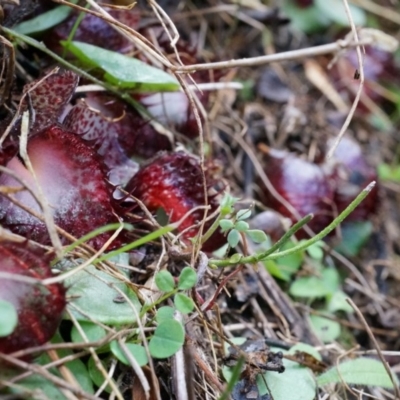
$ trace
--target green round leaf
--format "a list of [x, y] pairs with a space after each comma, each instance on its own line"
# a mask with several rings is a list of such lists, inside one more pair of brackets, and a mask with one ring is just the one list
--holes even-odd
[[294, 355], [298, 351], [309, 354], [319, 361], [322, 361], [322, 357], [318, 351], [315, 347], [308, 344], [300, 342], [293, 346], [292, 346], [288, 352], [288, 354], [290, 354]]
[[337, 339], [340, 335], [341, 331], [340, 325], [338, 322], [334, 321], [318, 316], [314, 315], [310, 317], [311, 326], [317, 335], [324, 343], [328, 343], [332, 342]]
[[87, 368], [84, 362], [80, 359], [76, 359], [66, 363], [65, 366], [69, 369], [76, 379], [82, 389], [90, 394], [94, 394], [94, 390], [92, 380], [90, 376]]
[[[349, 20], [346, 13], [342, 0], [332, 0], [328, 1], [324, 0], [315, 0], [315, 5], [318, 10], [326, 17], [340, 25], [345, 26], [349, 26]], [[349, 4], [351, 14], [353, 19], [356, 26], [365, 26], [367, 17], [364, 10], [358, 7]]]
[[314, 276], [307, 277], [302, 277], [293, 282], [289, 290], [290, 295], [297, 297], [311, 298], [312, 299], [319, 297], [324, 297], [332, 293], [327, 287], [325, 287], [324, 283], [321, 278]]
[[17, 325], [18, 321], [18, 315], [16, 310], [13, 305], [9, 302], [5, 300], [0, 300], [0, 337], [8, 336], [13, 332]]
[[170, 272], [166, 270], [162, 270], [155, 275], [155, 282], [159, 290], [165, 292], [170, 292], [174, 290], [175, 286], [174, 278]]
[[184, 342], [185, 337], [185, 333], [182, 324], [175, 320], [165, 320], [155, 329], [154, 335], [150, 341], [149, 346], [150, 353], [152, 357], [160, 359], [167, 358], [175, 354], [182, 346]]
[[[41, 398], [56, 400], [67, 400], [66, 398], [59, 388], [56, 387], [56, 385], [45, 378], [37, 374], [34, 374], [18, 382], [18, 384], [13, 387], [9, 389], [11, 394], [18, 394], [22, 397], [16, 397], [19, 398], [26, 398], [26, 396], [23, 396], [24, 392], [37, 392], [40, 387]], [[30, 397], [31, 399], [34, 397]]]
[[[141, 367], [148, 363], [148, 359], [147, 354], [145, 348], [141, 345], [136, 344], [132, 343], [125, 343], [126, 348], [136, 361]], [[131, 365], [117, 341], [112, 341], [110, 345], [111, 351], [119, 361], [126, 365]]]
[[400, 182], [400, 165], [397, 165], [393, 166], [388, 164], [382, 163], [377, 166], [378, 176], [381, 180], [385, 181], [389, 181]]
[[188, 290], [194, 287], [197, 282], [197, 274], [195, 270], [193, 268], [189, 267], [185, 267], [181, 272], [180, 277], [179, 275], [178, 288], [181, 290]]
[[340, 290], [336, 292], [329, 298], [327, 305], [327, 309], [328, 311], [333, 313], [337, 311], [342, 311], [348, 313], [354, 313], [354, 309], [351, 306], [346, 300], [349, 297], [342, 291]]
[[310, 7], [302, 8], [297, 5], [294, 1], [282, 1], [282, 8], [285, 13], [291, 20], [291, 25], [294, 29], [307, 33], [315, 32], [325, 28], [331, 23], [330, 19], [318, 10], [315, 5], [311, 5]]
[[174, 302], [175, 306], [179, 312], [180, 311], [183, 314], [188, 314], [193, 311], [193, 310], [195, 306], [193, 300], [189, 297], [182, 293], [177, 293], [174, 298]]
[[267, 234], [266, 236], [265, 231], [253, 229], [255, 230], [247, 230], [246, 233], [247, 235], [253, 242], [258, 243], [262, 243], [269, 239], [268, 238]]
[[223, 220], [219, 221], [219, 224], [222, 230], [222, 232], [225, 232], [233, 228], [234, 226], [233, 222], [231, 220], [225, 219], [221, 219]]
[[[89, 342], [95, 342], [100, 340], [107, 335], [105, 329], [98, 325], [90, 322], [82, 321], [81, 320], [80, 325], [86, 336]], [[76, 327], [77, 326], [73, 326], [71, 332], [71, 341], [75, 343], [81, 343], [85, 341]]]
[[308, 247], [306, 250], [310, 257], [316, 260], [322, 260], [324, 253], [322, 247], [323, 243], [321, 242], [316, 242], [316, 243]]
[[369, 221], [355, 221], [342, 224], [341, 229], [342, 239], [339, 245], [334, 249], [349, 257], [354, 257], [359, 254], [362, 249], [369, 239], [373, 231], [373, 224]]
[[239, 220], [235, 224], [235, 229], [236, 229], [241, 232], [244, 232], [248, 230], [249, 228], [249, 224], [247, 222]]
[[229, 233], [227, 239], [228, 242], [231, 247], [236, 247], [238, 244], [240, 240], [240, 236], [239, 232], [236, 229], [232, 229]]
[[[269, 393], [273, 399], [296, 400], [312, 400], [315, 398], [317, 389], [314, 376], [309, 369], [301, 366], [297, 363], [288, 360], [284, 360], [283, 363], [285, 367], [285, 372], [280, 374], [268, 371], [264, 375], [265, 383], [262, 376], [257, 377], [257, 382], [260, 392], [260, 396]], [[266, 388], [265, 382], [268, 384]]]
[[157, 311], [156, 316], [156, 320], [159, 324], [165, 320], [172, 319], [174, 318], [175, 309], [173, 307], [167, 306], [161, 306]]
[[[94, 359], [92, 356], [89, 358], [88, 365], [88, 369], [89, 375], [94, 384], [99, 387], [104, 383], [105, 379], [103, 375], [99, 369], [97, 367]], [[105, 360], [100, 360], [105, 370], [108, 371], [109, 367], [106, 363]], [[112, 390], [108, 384], [104, 390], [109, 393]], [[109, 357], [108, 360], [110, 359]]]
[[[119, 279], [113, 277], [107, 273], [97, 269], [92, 264], [86, 268], [78, 272], [66, 279], [65, 286], [69, 288], [67, 295], [70, 300], [68, 306], [70, 311], [78, 321], [87, 321], [89, 316], [92, 320], [113, 326], [117, 326], [134, 323], [136, 320], [135, 313], [132, 308], [131, 303], [135, 308], [139, 314], [141, 306], [136, 294], [123, 282]], [[129, 301], [122, 297], [120, 291], [125, 294]]]
[[339, 277], [338, 273], [335, 269], [331, 268], [327, 268], [322, 271], [321, 277], [313, 276], [303, 277], [296, 280], [290, 287], [289, 292], [292, 296], [309, 298], [325, 297], [334, 294], [338, 290], [339, 286]]

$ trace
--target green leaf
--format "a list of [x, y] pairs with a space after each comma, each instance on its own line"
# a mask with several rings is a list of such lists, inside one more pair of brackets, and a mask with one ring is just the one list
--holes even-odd
[[292, 346], [288, 352], [288, 354], [295, 355], [297, 351], [298, 351], [309, 354], [319, 361], [322, 361], [322, 357], [321, 355], [316, 348], [308, 344], [300, 342], [293, 346]]
[[342, 311], [348, 313], [354, 313], [354, 309], [351, 306], [345, 299], [349, 297], [342, 291], [340, 290], [336, 292], [328, 299], [327, 308], [327, 310], [332, 313], [339, 311]]
[[30, 35], [44, 31], [57, 25], [63, 21], [68, 17], [72, 10], [72, 8], [68, 6], [59, 6], [49, 11], [42, 13], [38, 16], [29, 20], [23, 22], [12, 28], [17, 32], [26, 35]]
[[[136, 361], [141, 367], [147, 365], [148, 361], [146, 350], [142, 345], [131, 343], [125, 343], [126, 348]], [[132, 365], [126, 357], [118, 342], [113, 340], [110, 345], [110, 350], [119, 361], [126, 365]]]
[[177, 293], [174, 298], [174, 304], [178, 311], [179, 311], [183, 314], [188, 314], [193, 311], [194, 307], [195, 307], [194, 303], [192, 299], [186, 295], [182, 293]]
[[178, 288], [181, 290], [188, 290], [192, 288], [196, 285], [197, 281], [197, 274], [195, 270], [193, 268], [189, 267], [185, 267], [181, 272], [179, 277], [178, 284]]
[[[9, 391], [13, 394], [19, 394], [18, 398], [62, 400], [67, 400], [63, 393], [51, 382], [38, 374], [34, 374], [19, 381], [17, 385], [10, 387]], [[73, 374], [82, 390], [90, 394], [94, 394], [93, 384], [85, 365], [80, 359], [66, 362], [65, 367]], [[0, 368], [0, 379], [5, 380], [9, 379], [14, 375], [21, 373], [17, 370], [8, 370], [5, 368]], [[41, 365], [45, 365], [52, 361], [50, 359], [46, 354], [45, 357], [42, 356], [37, 359], [37, 363]], [[56, 369], [52, 368], [48, 371], [55, 376], [61, 378], [60, 374]], [[36, 396], [24, 396], [25, 391], [34, 392]], [[72, 354], [72, 352], [67, 353]]]
[[252, 213], [252, 210], [248, 209], [243, 209], [245, 210], [239, 210], [236, 215], [236, 219], [240, 221], [243, 220], [250, 218]]
[[[328, 1], [324, 0], [315, 0], [314, 2], [316, 7], [320, 12], [320, 13], [334, 22], [340, 25], [345, 26], [349, 26], [349, 22], [342, 0], [332, 0]], [[350, 11], [355, 25], [358, 26], [365, 26], [367, 17], [364, 10], [358, 7], [349, 4]]]
[[234, 228], [238, 230], [240, 232], [244, 232], [248, 230], [249, 228], [249, 224], [247, 222], [238, 220], [240, 221], [238, 221], [235, 223]]
[[[98, 325], [91, 322], [81, 321], [80, 324], [81, 329], [83, 330], [89, 342], [95, 342], [100, 340], [106, 336], [106, 332], [105, 329]], [[81, 335], [76, 326], [73, 326], [71, 332], [71, 341], [74, 343], [81, 343], [85, 342], [84, 338]]]
[[[334, 367], [324, 373], [317, 378], [318, 385], [322, 386], [333, 383], [339, 383], [343, 380], [348, 384], [352, 384], [370, 386], [377, 386], [392, 389], [393, 385], [391, 380], [381, 361], [369, 358], [359, 358], [357, 359], [351, 360], [340, 363], [338, 367]], [[398, 385], [399, 381], [393, 373], [394, 382]]]
[[21, 398], [27, 398], [23, 396], [24, 390], [30, 391], [34, 391], [37, 397], [34, 398], [57, 400], [67, 400], [63, 393], [50, 381], [37, 374], [34, 374], [18, 382], [18, 385], [9, 389], [10, 393], [17, 394], [21, 394]]
[[[300, 251], [280, 258], [276, 260], [268, 260], [264, 261], [264, 265], [271, 274], [276, 277], [284, 280], [289, 281], [294, 273], [296, 273], [302, 265], [304, 257], [304, 253]], [[281, 250], [289, 250], [296, 245], [292, 242], [288, 242], [283, 245]]]
[[173, 307], [167, 306], [163, 306], [159, 308], [156, 313], [156, 320], [159, 324], [165, 320], [172, 319], [174, 318], [175, 309]]
[[[94, 392], [92, 381], [89, 374], [85, 364], [80, 359], [76, 359], [71, 361], [66, 362], [65, 365], [74, 376], [82, 389], [87, 392], [93, 394]], [[52, 361], [47, 353], [43, 353], [36, 359], [36, 363], [40, 365], [44, 366], [48, 364]], [[57, 353], [60, 358], [71, 356], [74, 354], [71, 349], [66, 348], [61, 349], [57, 349]], [[50, 342], [54, 344], [59, 343], [65, 343], [59, 332], [56, 332]], [[60, 373], [56, 368], [52, 368], [48, 371], [55, 375], [61, 377]]]
[[315, 398], [317, 389], [315, 379], [313, 375], [309, 369], [301, 366], [297, 363], [287, 360], [283, 360], [283, 362], [285, 369], [284, 373], [268, 372], [264, 373], [264, 378], [268, 386], [266, 386], [262, 376], [257, 377], [257, 383], [261, 396], [269, 393], [272, 398], [276, 400], [312, 400]]
[[242, 373], [242, 368], [245, 362], [245, 358], [242, 356], [240, 356], [235, 366], [231, 368], [224, 366], [222, 369], [222, 373], [224, 377], [228, 383], [226, 388], [225, 390], [220, 397], [219, 400], [226, 400], [231, 398], [230, 394], [231, 394], [236, 384], [239, 380]]
[[323, 246], [323, 242], [321, 241], [319, 242], [317, 242], [308, 247], [306, 250], [310, 257], [314, 259], [315, 260], [322, 260], [324, 253], [322, 246]]
[[297, 6], [293, 0], [286, 0], [282, 3], [282, 7], [286, 15], [290, 18], [292, 26], [297, 30], [301, 31], [305, 33], [310, 33], [314, 32], [319, 31], [326, 27], [330, 24], [330, 20], [327, 16], [322, 14], [314, 5], [304, 8]]
[[182, 324], [175, 320], [166, 320], [159, 324], [154, 333], [154, 335], [151, 339], [149, 345], [150, 354], [155, 358], [162, 359], [167, 358], [173, 355], [178, 351], [179, 351], [183, 344], [185, 339], [185, 333]]
[[240, 262], [243, 257], [243, 255], [238, 253], [233, 254], [230, 258], [229, 257], [230, 262], [236, 264], [240, 263]]
[[166, 270], [162, 270], [155, 275], [155, 282], [159, 290], [163, 292], [170, 292], [174, 290], [175, 286], [174, 278], [170, 272]]
[[379, 164], [377, 169], [378, 173], [378, 177], [383, 181], [389, 181], [400, 182], [400, 165], [394, 165], [394, 166], [384, 163], [380, 163], [382, 164]]
[[18, 321], [18, 315], [16, 310], [13, 305], [9, 302], [5, 300], [0, 299], [0, 337], [4, 337], [9, 335], [13, 332], [17, 325]]
[[90, 376], [87, 368], [81, 359], [77, 359], [66, 363], [65, 366], [69, 369], [76, 379], [82, 389], [87, 393], [94, 394], [94, 390], [91, 377]]
[[353, 257], [357, 256], [372, 234], [373, 228], [371, 221], [357, 221], [355, 222], [349, 222], [342, 224], [341, 230], [342, 234], [342, 242], [334, 249], [349, 257]]
[[220, 207], [221, 209], [221, 215], [224, 216], [228, 215], [228, 214], [232, 213], [234, 204], [240, 199], [235, 197], [234, 197], [229, 194], [230, 193], [225, 193], [223, 198], [222, 198]]
[[104, 272], [96, 269], [93, 265], [91, 265], [66, 279], [65, 286], [70, 288], [67, 293], [69, 300], [69, 310], [75, 317], [78, 321], [87, 321], [89, 317], [98, 322], [113, 326], [117, 326], [134, 323], [136, 320], [135, 314], [129, 302], [122, 298], [120, 292], [114, 288], [118, 287], [122, 293], [124, 293], [139, 313], [141, 306], [136, 294], [124, 283]]
[[340, 325], [338, 322], [330, 320], [326, 318], [318, 316], [312, 315], [310, 318], [311, 325], [313, 329], [319, 338], [321, 340], [325, 343], [329, 343], [334, 341], [340, 336], [341, 330]]
[[321, 273], [321, 277], [314, 276], [302, 277], [293, 282], [289, 289], [289, 293], [293, 296], [297, 297], [312, 298], [310, 299], [331, 295], [338, 290], [339, 286], [339, 277], [338, 273], [335, 269], [331, 268], [325, 268]]
[[223, 219], [219, 221], [219, 224], [223, 233], [233, 228], [234, 227], [234, 223], [231, 220], [227, 219]]
[[279, 265], [278, 264], [275, 260], [266, 260], [263, 262], [266, 269], [269, 273], [270, 275], [274, 277], [282, 280], [288, 282], [291, 280], [291, 276], [292, 276], [294, 272], [290, 270], [287, 270], [287, 268]]
[[227, 239], [228, 242], [231, 247], [236, 247], [238, 244], [240, 240], [240, 236], [239, 232], [236, 229], [232, 229], [229, 233]]
[[134, 89], [138, 92], [148, 92], [175, 91], [181, 88], [176, 78], [162, 70], [151, 66], [137, 59], [85, 43], [76, 41], [70, 42], [62, 41], [61, 43], [70, 51], [82, 62], [89, 67], [95, 67], [100, 68], [105, 72], [104, 77], [105, 80], [121, 88], [128, 89]]
[[253, 230], [248, 230], [247, 229], [246, 234], [253, 242], [258, 243], [262, 243], [268, 240], [268, 236], [266, 235], [264, 231], [255, 229]]
[[[105, 379], [103, 375], [99, 369], [97, 367], [94, 359], [92, 356], [89, 358], [88, 365], [88, 369], [89, 375], [94, 384], [99, 387], [104, 383]], [[111, 357], [110, 357], [106, 360], [100, 360], [105, 370], [108, 371], [109, 367], [109, 361]], [[108, 385], [107, 385], [104, 390], [109, 393], [113, 389]]]

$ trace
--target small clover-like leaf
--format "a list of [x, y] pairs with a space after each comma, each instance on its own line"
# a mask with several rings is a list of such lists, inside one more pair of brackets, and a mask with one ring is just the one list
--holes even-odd
[[249, 224], [247, 222], [240, 220], [236, 222], [234, 226], [238, 231], [243, 232], [247, 231], [249, 228]]
[[173, 320], [165, 320], [159, 324], [154, 333], [154, 335], [151, 339], [149, 343], [149, 347], [150, 353], [152, 357], [160, 359], [167, 358], [175, 354], [182, 346], [184, 342], [185, 336], [184, 328], [181, 323], [177, 321], [172, 319]]
[[[137, 296], [134, 291], [129, 288], [127, 284], [120, 279], [112, 276], [105, 272], [97, 269], [92, 264], [83, 270], [77, 272], [65, 280], [65, 286], [69, 287], [68, 294], [70, 300], [68, 304], [69, 310], [78, 321], [86, 321], [89, 319], [109, 325], [113, 326], [117, 326], [134, 323], [137, 319], [132, 309], [133, 304], [139, 313], [141, 305]], [[115, 299], [123, 295], [124, 301], [115, 301]]]
[[185, 267], [181, 272], [178, 282], [178, 288], [181, 290], [188, 290], [194, 287], [197, 282], [197, 274], [195, 270], [193, 268], [189, 267]]
[[183, 314], [188, 314], [193, 311], [195, 306], [193, 300], [189, 297], [182, 293], [177, 293], [174, 298], [174, 302], [175, 306], [179, 312], [180, 311]]
[[323, 244], [323, 243], [324, 242], [320, 241], [318, 242], [317, 242], [308, 247], [306, 250], [310, 257], [316, 260], [322, 260], [324, 255]]
[[[94, 342], [100, 340], [105, 336], [106, 336], [106, 332], [104, 328], [98, 325], [88, 321], [81, 321], [80, 326], [89, 342]], [[73, 325], [71, 332], [71, 339], [73, 343], [81, 343], [85, 342], [85, 341], [78, 329]]]
[[258, 243], [262, 243], [269, 239], [267, 235], [266, 235], [264, 231], [255, 229], [253, 230], [247, 230], [246, 233], [253, 242]]
[[[144, 347], [140, 345], [132, 343], [125, 343], [126, 348], [139, 365], [142, 366], [146, 365], [148, 362], [146, 351]], [[110, 345], [110, 350], [119, 361], [126, 365], [131, 365], [124, 352], [117, 341], [112, 341]]]
[[156, 274], [155, 278], [155, 282], [159, 290], [165, 292], [170, 292], [174, 290], [175, 286], [174, 279], [172, 275], [169, 271], [163, 270]]
[[175, 311], [176, 310], [172, 307], [168, 306], [163, 306], [159, 308], [156, 313], [156, 319], [158, 323], [160, 323], [168, 319], [173, 319]]
[[230, 220], [226, 219], [221, 219], [223, 220], [219, 221], [219, 224], [223, 233], [233, 228], [234, 227], [234, 223]]
[[240, 234], [237, 229], [232, 229], [229, 233], [227, 238], [228, 242], [231, 247], [236, 247], [238, 244], [240, 240]]

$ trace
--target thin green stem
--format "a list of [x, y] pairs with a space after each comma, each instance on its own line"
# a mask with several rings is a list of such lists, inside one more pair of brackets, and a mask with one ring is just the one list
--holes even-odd
[[[78, 246], [88, 241], [93, 238], [98, 236], [103, 233], [110, 231], [119, 229], [121, 226], [121, 223], [112, 223], [114, 224], [109, 224], [96, 229], [85, 235], [64, 249], [64, 254], [67, 254]], [[122, 225], [123, 226], [125, 230], [131, 231], [134, 227], [130, 224], [124, 223]]]
[[[84, 18], [86, 14], [85, 12], [81, 11], [78, 16], [70, 32], [66, 41], [67, 43], [63, 50], [62, 57], [65, 58], [67, 54], [68, 50], [68, 46], [72, 41], [75, 36], [77, 30], [79, 26]], [[91, 7], [88, 4], [84, 7], [87, 8]]]
[[176, 229], [176, 225], [168, 225], [146, 235], [137, 240], [122, 247], [116, 250], [110, 252], [94, 260], [92, 264], [96, 264], [103, 261], [107, 260], [122, 253], [125, 253], [152, 241]]
[[313, 218], [313, 214], [309, 214], [303, 218], [291, 227], [273, 246], [264, 252], [251, 255], [252, 256], [244, 257], [239, 254], [236, 254], [225, 260], [209, 260], [209, 264], [214, 266], [223, 267], [233, 265], [240, 263], [244, 260], [250, 260], [246, 263], [255, 263], [265, 258], [283, 246], [290, 238], [293, 235]]
[[[296, 252], [302, 251], [308, 248], [308, 247], [321, 240], [337, 227], [341, 222], [351, 214], [354, 210], [365, 198], [375, 186], [375, 182], [371, 182], [350, 204], [335, 220], [319, 233], [310, 239], [290, 249], [280, 252], [272, 253], [270, 249], [265, 252], [245, 257], [236, 254], [229, 259], [220, 260], [210, 259], [209, 264], [210, 266], [222, 268], [239, 264], [251, 264], [268, 259], [272, 260], [286, 256]], [[291, 232], [289, 230], [287, 233], [280, 241]], [[291, 228], [293, 231], [297, 224]], [[303, 222], [303, 218], [298, 224]]]
[[140, 313], [140, 318], [141, 318], [148, 313], [147, 312], [158, 305], [162, 303], [169, 298], [170, 298], [179, 292], [179, 288], [176, 288], [171, 291], [166, 293], [153, 303], [152, 304], [144, 305]]
[[202, 237], [201, 239], [201, 243], [204, 244], [212, 235], [219, 227], [219, 222], [226, 217], [229, 213], [225, 213], [221, 211], [221, 212], [215, 220], [211, 226], [207, 231]]

